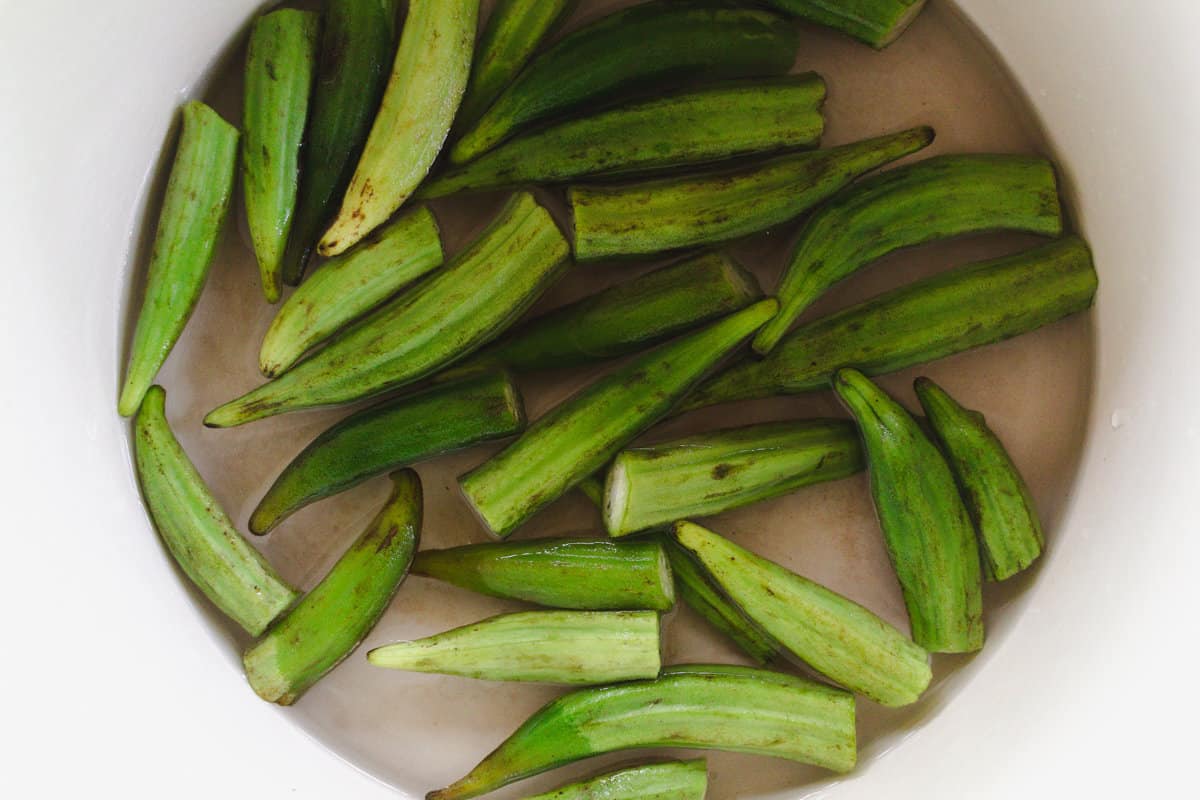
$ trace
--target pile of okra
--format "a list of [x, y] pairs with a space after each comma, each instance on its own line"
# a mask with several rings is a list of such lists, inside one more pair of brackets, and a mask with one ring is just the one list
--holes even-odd
[[[1086, 243], [1064, 233], [1055, 168], [1039, 156], [951, 154], [875, 170], [926, 148], [935, 133], [924, 126], [821, 150], [825, 85], [819, 74], [794, 74], [798, 25], [818, 23], [881, 49], [906, 29], [924, 0], [643, 2], [563, 33], [569, 0], [500, 0], [478, 33], [479, 0], [410, 0], [402, 21], [396, 0], [328, 0], [319, 12], [283, 8], [257, 17], [249, 34], [241, 131], [199, 101], [186, 104], [118, 410], [134, 419], [136, 466], [153, 523], [184, 572], [211, 601], [255, 639], [243, 656], [248, 682], [263, 699], [289, 705], [358, 648], [410, 572], [539, 607], [371, 651], [365, 657], [380, 668], [578, 686], [540, 709], [463, 778], [428, 798], [465, 799], [562, 765], [611, 751], [667, 746], [754, 752], [846, 772], [856, 764], [855, 695], [890, 707], [915, 703], [931, 682], [930, 654], [977, 652], [984, 644], [981, 581], [1010, 579], [1041, 555], [1043, 535], [1027, 486], [985, 419], [924, 377], [914, 385], [925, 417], [917, 420], [871, 378], [1018, 335], [1090, 308], [1098, 282]], [[291, 286], [261, 345], [262, 386], [211, 411], [204, 424], [221, 429], [288, 412], [381, 397], [318, 436], [282, 471], [250, 517], [250, 532], [263, 536], [299, 508], [389, 472], [394, 490], [373, 521], [315, 588], [303, 596], [280, 577], [219, 506], [169, 428], [156, 376], [202, 292], [239, 174], [264, 296], [272, 304]], [[864, 471], [910, 621], [910, 636], [856, 603], [691, 521]], [[1040, 234], [1046, 242], [1022, 254], [958, 267], [798, 326], [798, 317], [830, 287], [898, 248], [1000, 229]], [[506, 446], [459, 479], [463, 497], [496, 542], [419, 552], [423, 492], [414, 464], [495, 439]], [[850, 418], [794, 420], [718, 430], [647, 446], [634, 443], [660, 420], [697, 408], [751, 398], [833, 390]], [[647, 763], [562, 787], [544, 798], [703, 798], [707, 786], [704, 760]], [[660, 618], [679, 598], [760, 666], [661, 663]], [[524, 312], [576, 262], [680, 254], [666, 266], [530, 320]], [[448, 260], [426, 199], [482, 190], [513, 193], [476, 241]], [[588, 539], [507, 539], [543, 507], [575, 489], [598, 505], [605, 534]], [[796, 219], [802, 226], [784, 272], [768, 295], [721, 247]], [[621, 358], [626, 360], [530, 423], [513, 376]], [[571, 222], [565, 232], [527, 188], [564, 192]]]

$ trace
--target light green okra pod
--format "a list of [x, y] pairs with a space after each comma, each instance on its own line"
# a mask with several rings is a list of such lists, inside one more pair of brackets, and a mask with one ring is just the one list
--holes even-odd
[[914, 642], [932, 652], [969, 652], [979, 650], [984, 644], [980, 560], [972, 524], [945, 459], [908, 412], [860, 372], [850, 369], [837, 370], [833, 379], [834, 390], [860, 426], [868, 462], [872, 495], [887, 549], [898, 578], [908, 611]]
[[393, 474], [393, 490], [385, 506], [317, 586], [262, 639], [247, 650], [243, 658], [247, 677], [254, 691], [265, 700], [288, 706], [355, 650], [381, 617], [407, 574], [419, 541], [422, 518], [422, 488], [417, 474], [409, 469]]
[[182, 130], [157, 226], [143, 302], [135, 329], [127, 371], [118, 406], [121, 416], [133, 416], [187, 323], [204, 286], [227, 214], [233, 192], [239, 132], [208, 106], [193, 101], [182, 108]]
[[985, 577], [992, 580], [1005, 580], [1030, 566], [1040, 555], [1044, 546], [1044, 536], [1032, 495], [1004, 446], [988, 426], [982, 414], [964, 408], [944, 390], [929, 379], [922, 377], [915, 381], [914, 388], [926, 414], [934, 435], [942, 447], [978, 533]]
[[446, 788], [428, 793], [425, 800], [466, 800], [550, 769], [609, 752], [665, 746], [725, 750], [771, 756], [822, 766], [838, 772], [848, 772], [856, 763], [855, 701], [852, 694], [781, 673], [729, 665], [678, 665], [664, 668], [658, 679], [574, 691], [543, 706], [465, 777]]
[[764, 162], [699, 174], [663, 178], [616, 186], [571, 186], [566, 194], [573, 218], [574, 253], [579, 261], [626, 256], [635, 256], [722, 243], [760, 232], [796, 218], [865, 173], [929, 146], [933, 139], [933, 130], [924, 127], [833, 148], [781, 156]]
[[570, 784], [548, 792], [525, 798], [525, 800], [703, 800], [707, 790], [707, 769], [704, 759], [658, 763], [641, 765], [608, 773]]
[[890, 44], [904, 32], [925, 6], [926, 0], [766, 0], [770, 5], [799, 17], [843, 32], [878, 49], [885, 47]]
[[235, 528], [177, 441], [165, 417], [165, 390], [154, 385], [146, 394], [134, 423], [134, 454], [143, 496], [153, 521], [168, 549], [186, 575], [217, 607], [251, 634], [257, 636], [298, 598], [297, 594]]
[[381, 646], [367, 653], [369, 663], [389, 669], [446, 674], [488, 680], [542, 682], [569, 685], [591, 685], [656, 677], [661, 667], [660, 620], [655, 611], [533, 611], [500, 615], [423, 639]]

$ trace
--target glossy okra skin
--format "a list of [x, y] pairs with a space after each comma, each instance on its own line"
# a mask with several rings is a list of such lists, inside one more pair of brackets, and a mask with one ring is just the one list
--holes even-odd
[[966, 409], [932, 380], [922, 377], [915, 381], [914, 388], [928, 419], [929, 425], [942, 450], [955, 477], [978, 534], [985, 577], [992, 580], [1005, 580], [1030, 566], [1040, 555], [1044, 546], [1043, 531], [1031, 493], [1005, 448], [979, 412]]
[[592, 685], [657, 677], [661, 666], [660, 620], [655, 611], [547, 611], [543, 610], [500, 615], [420, 640], [385, 645], [368, 652], [368, 660], [376, 666], [399, 670], [444, 674], [498, 681], [540, 682], [568, 685]]
[[611, 772], [573, 783], [548, 792], [528, 797], [524, 800], [703, 800], [707, 790], [707, 771], [704, 759], [646, 764]]
[[157, 530], [183, 572], [217, 607], [252, 635], [257, 636], [300, 596], [241, 535], [221, 507], [177, 441], [165, 417], [165, 391], [154, 385], [146, 394], [134, 422], [134, 456], [143, 496]]
[[416, 574], [431, 577], [483, 594], [506, 599], [514, 599], [550, 607], [584, 610], [651, 610], [665, 612], [674, 606], [674, 582], [666, 554], [659, 542], [646, 540], [621, 541], [552, 538], [470, 545], [441, 550], [427, 550], [418, 554], [412, 570]]
[[769, 353], [797, 319], [824, 292], [859, 269], [889, 253], [923, 243], [968, 234], [1007, 230], [1059, 236], [1063, 223], [1054, 168], [1046, 159], [1023, 156], [979, 154], [940, 156], [873, 176], [845, 189], [820, 208], [807, 220], [776, 294], [781, 304], [781, 312], [757, 334], [752, 347], [760, 354]]
[[780, 75], [789, 71], [795, 60], [797, 38], [789, 21], [776, 13], [719, 2], [680, 3], [658, 0], [619, 10], [564, 37], [531, 61], [473, 126], [450, 149], [451, 164], [462, 164], [474, 159], [531, 125], [651, 88], [663, 89], [686, 82]]
[[466, 85], [474, 46], [479, 0], [410, 0], [400, 40], [383, 98], [366, 143], [337, 214], [317, 246], [323, 256], [336, 256], [353, 246], [400, 208], [427, 174], [445, 142]]
[[479, 238], [444, 267], [354, 325], [321, 350], [272, 381], [212, 411], [204, 421], [209, 427], [229, 427], [290, 411], [349, 402], [411, 384], [472, 353], [505, 330], [562, 274], [569, 262], [569, 246], [548, 212], [527, 193], [516, 194]]
[[1092, 307], [1098, 281], [1089, 249], [1081, 239], [1070, 237], [1015, 255], [962, 267], [900, 288], [795, 329], [763, 360], [743, 360], [705, 383], [685, 401], [681, 410], [777, 394], [796, 394], [825, 388], [833, 371], [850, 364], [868, 375], [884, 374], [1026, 333]]
[[465, 800], [562, 765], [609, 752], [662, 746], [725, 750], [771, 756], [822, 766], [841, 773], [851, 770], [856, 762], [855, 701], [850, 693], [780, 673], [729, 665], [677, 665], [664, 668], [659, 679], [577, 690], [552, 701], [533, 715], [467, 775], [447, 788], [427, 793], [426, 800]]
[[774, 314], [778, 304], [766, 299], [722, 319], [697, 332], [684, 335], [645, 354], [589, 386], [548, 412], [507, 448], [458, 480], [465, 496], [491, 533], [500, 538], [508, 536], [524, 521], [597, 470], [630, 441], [668, 413], [720, 359], [740, 344]]
[[557, 183], [588, 177], [610, 177], [633, 173], [645, 173], [719, 161], [738, 156], [816, 146], [825, 125], [820, 108], [825, 96], [825, 82], [813, 73], [801, 75], [734, 82], [679, 91], [665, 97], [637, 102], [562, 123], [512, 139], [465, 165], [432, 179], [419, 190], [420, 197], [439, 197], [463, 191], [476, 191], [540, 183]]
[[467, 447], [516, 434], [525, 428], [524, 404], [517, 388], [506, 372], [488, 372], [467, 376], [455, 382], [436, 385], [418, 393], [390, 400], [347, 417], [318, 436], [282, 471], [250, 517], [249, 528], [255, 534], [266, 534], [293, 513], [311, 503], [349, 489], [377, 475]]
[[498, 367], [520, 372], [577, 366], [633, 353], [695, 327], [738, 310], [762, 297], [756, 279], [728, 256], [710, 252], [650, 272], [530, 320], [472, 358], [463, 366]]
[[769, 635], [818, 672], [837, 683], [886, 706], [903, 706], [915, 702], [929, 685], [932, 677], [928, 654], [904, 634], [862, 606], [771, 561], [764, 559], [697, 525], [686, 521], [675, 524], [675, 537], [682, 547], [692, 553], [729, 599]]
[[309, 350], [332, 336], [349, 323], [375, 308], [409, 284], [443, 264], [444, 254], [436, 220], [426, 206], [416, 206], [385, 227], [378, 229], [353, 249], [324, 263], [281, 306], [264, 338], [259, 357], [260, 370], [269, 378], [282, 374]]
[[842, 420], [806, 420], [760, 424], [693, 435], [679, 440], [625, 450], [615, 458], [607, 474], [604, 499], [604, 523], [609, 536], [623, 536], [688, 518], [709, 516], [788, 493], [801, 487], [852, 475], [865, 467], [856, 427]]
[[914, 642], [932, 652], [973, 652], [984, 646], [980, 560], [973, 527], [946, 460], [911, 415], [863, 374], [850, 368], [836, 371], [833, 382], [835, 392], [858, 423], [867, 455], [872, 495], [890, 558], [897, 575], [909, 615]]
[[393, 490], [385, 506], [317, 586], [260, 640], [246, 651], [243, 660], [247, 678], [257, 694], [268, 701], [290, 706], [308, 689], [353, 652], [380, 619], [407, 574], [419, 541], [422, 518], [422, 488], [417, 474], [410, 469], [393, 474]]
[[574, 253], [580, 261], [626, 256], [635, 256], [722, 243], [760, 232], [798, 217], [867, 172], [920, 150], [932, 142], [933, 130], [924, 127], [828, 149], [780, 156], [764, 162], [698, 174], [661, 178], [616, 186], [570, 186], [567, 195], [573, 221]]
[[838, 0], [834, 3], [827, 0], [767, 0], [770, 5], [799, 17], [843, 32], [878, 49], [886, 47], [904, 32], [925, 6], [926, 0]]
[[282, 266], [282, 280], [289, 285], [298, 285], [318, 239], [338, 208], [372, 124], [387, 79], [394, 50], [398, 0], [327, 0], [322, 7], [320, 40], [315, 82], [301, 159], [302, 165], [299, 195]]
[[250, 235], [259, 267], [263, 292], [269, 304], [279, 301], [283, 258], [294, 217], [300, 177], [299, 170], [301, 143], [305, 130], [315, 72], [319, 18], [316, 13], [283, 8], [257, 18], [249, 38], [245, 76], [242, 150], [244, 198]]
[[145, 395], [188, 321], [206, 281], [227, 215], [234, 185], [239, 133], [213, 110], [200, 102], [190, 102], [182, 108], [182, 129], [157, 226], [144, 295], [117, 410], [123, 416], [133, 416]]

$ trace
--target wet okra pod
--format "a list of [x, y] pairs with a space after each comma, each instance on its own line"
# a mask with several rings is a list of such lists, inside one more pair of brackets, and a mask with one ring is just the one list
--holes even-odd
[[353, 249], [324, 263], [281, 306], [264, 338], [259, 357], [260, 370], [271, 379], [287, 370], [309, 350], [332, 336], [342, 328], [378, 306], [415, 280], [443, 264], [444, 255], [436, 220], [426, 206], [418, 206], [372, 234]]
[[252, 26], [247, 53], [243, 118], [243, 186], [248, 225], [260, 273], [263, 292], [269, 304], [280, 298], [282, 263], [295, 212], [299, 183], [300, 146], [305, 129], [316, 65], [316, 53], [319, 19], [316, 13], [283, 8], [259, 17]]
[[256, 694], [268, 701], [288, 706], [355, 650], [381, 617], [407, 574], [419, 541], [422, 518], [422, 488], [417, 474], [410, 469], [393, 474], [393, 490], [384, 507], [317, 586], [309, 592], [297, 606], [272, 627], [265, 637], [246, 651], [243, 661], [247, 677]]
[[725, 750], [778, 757], [847, 773], [856, 763], [855, 702], [852, 694], [782, 673], [729, 665], [678, 665], [664, 668], [658, 679], [574, 691], [545, 705], [463, 778], [446, 788], [428, 793], [425, 800], [465, 800], [554, 768], [613, 751], [665, 746]]
[[127, 370], [118, 405], [119, 414], [132, 417], [186, 325], [206, 281], [233, 194], [239, 132], [205, 104], [191, 101], [182, 108], [182, 129], [157, 226], [144, 297], [134, 333]]
[[646, 764], [611, 772], [570, 784], [548, 792], [528, 797], [524, 800], [704, 800], [707, 789], [707, 769], [704, 759]]
[[524, 407], [516, 386], [506, 373], [493, 371], [466, 376], [455, 382], [437, 385], [418, 393], [390, 400], [352, 415], [320, 434], [284, 469], [252, 513], [249, 524], [251, 532], [264, 535], [291, 514], [309, 504], [351, 488], [375, 476], [443, 454], [517, 433], [525, 428]]
[[564, 37], [529, 63], [474, 125], [450, 148], [450, 162], [457, 165], [471, 161], [530, 125], [618, 99], [624, 94], [643, 91], [649, 87], [664, 88], [690, 82], [785, 74], [795, 61], [797, 38], [789, 20], [773, 12], [710, 2], [688, 3], [657, 0], [617, 11]]
[[204, 420], [209, 427], [231, 427], [278, 414], [313, 407], [345, 403], [411, 384], [470, 354], [505, 330], [562, 274], [568, 264], [569, 246], [548, 212], [526, 192], [514, 196], [486, 231], [447, 265], [334, 338], [328, 345], [278, 378], [211, 412]]
[[867, 457], [872, 495], [890, 558], [897, 575], [909, 615], [914, 642], [932, 652], [972, 652], [984, 646], [980, 559], [972, 524], [946, 460], [910, 414], [862, 373], [848, 368], [836, 371], [833, 380], [834, 391], [858, 423]]
[[821, 107], [825, 94], [824, 80], [812, 73], [802, 75], [734, 82], [683, 90], [665, 97], [633, 103], [517, 137], [465, 165], [427, 182], [418, 193], [422, 197], [439, 197], [463, 191], [476, 191], [540, 183], [559, 183], [582, 178], [645, 173], [719, 161], [739, 156], [816, 146], [825, 127]]
[[413, 567], [414, 574], [435, 578], [478, 593], [558, 608], [588, 610], [652, 610], [665, 612], [674, 606], [674, 583], [671, 568], [660, 542], [647, 540], [616, 541], [552, 538], [471, 545], [419, 552]]
[[763, 424], [698, 434], [670, 442], [625, 450], [616, 457], [607, 473], [603, 512], [605, 528], [611, 536], [623, 536], [688, 518], [709, 516], [785, 494], [804, 486], [842, 478], [860, 471], [865, 466], [856, 428], [849, 422], [836, 420], [809, 420]]
[[337, 214], [317, 246], [323, 256], [338, 255], [362, 240], [369, 232], [387, 220], [405, 202], [427, 174], [445, 142], [465, 88], [474, 46], [479, 0], [410, 0], [406, 17], [386, 90], [361, 156]]
[[655, 611], [533, 611], [500, 615], [423, 639], [386, 645], [370, 651], [367, 657], [373, 665], [390, 669], [443, 674], [498, 681], [542, 682], [569, 685], [592, 685], [657, 677], [661, 666], [660, 619]]
[[1090, 252], [1082, 239], [1069, 237], [1019, 254], [966, 266], [905, 286], [795, 329], [765, 359], [740, 361], [702, 386], [685, 401], [680, 411], [731, 401], [782, 394], [795, 394], [826, 388], [833, 372], [849, 363], [868, 375], [880, 375], [1023, 334], [1091, 307], [1098, 283]]
[[300, 596], [241, 535], [221, 507], [177, 441], [165, 417], [165, 391], [154, 385], [146, 394], [134, 423], [134, 455], [143, 496], [157, 530], [183, 572], [217, 607], [251, 634], [257, 636]]
[[760, 232], [800, 216], [865, 173], [920, 150], [933, 141], [933, 130], [924, 127], [828, 149], [780, 156], [764, 162], [678, 177], [674, 176], [621, 185], [571, 186], [566, 193], [573, 220], [574, 253], [579, 261], [628, 256], [637, 256], [726, 242]]
[[984, 575], [991, 580], [1005, 580], [1030, 566], [1040, 555], [1044, 546], [1043, 532], [1031, 493], [1004, 446], [988, 426], [982, 414], [964, 408], [943, 389], [927, 378], [917, 378], [914, 389], [926, 413], [930, 428], [939, 443], [956, 480], [979, 537]]
[[366, 140], [386, 82], [394, 50], [398, 0], [328, 0], [323, 4], [319, 50], [315, 82], [301, 159], [302, 166], [298, 199], [281, 271], [284, 284], [298, 285], [317, 241], [336, 212]]
[[501, 539], [509, 535], [524, 521], [597, 470], [638, 435], [662, 418], [694, 387], [713, 366], [745, 340], [776, 312], [777, 302], [766, 299], [695, 332], [680, 337], [649, 352], [589, 386], [548, 412], [507, 448], [458, 480], [464, 494], [490, 532]]
[[917, 701], [932, 679], [928, 653], [892, 626], [862, 606], [771, 561], [764, 559], [697, 525], [686, 521], [675, 524], [675, 535], [680, 545], [696, 557], [724, 594], [753, 621], [790, 652], [829, 679], [886, 706], [903, 706]]
[[926, 0], [840, 0], [833, 2], [826, 0], [767, 0], [770, 5], [809, 21], [838, 30], [879, 49], [887, 46], [904, 32], [924, 7]]
[[752, 347], [761, 355], [769, 352], [803, 312], [829, 288], [866, 265], [896, 250], [932, 241], [974, 233], [1007, 230], [1054, 236], [1061, 235], [1063, 222], [1054, 168], [1047, 160], [1035, 157], [983, 154], [940, 156], [873, 176], [840, 192], [807, 219], [777, 292], [782, 311], [757, 334]]

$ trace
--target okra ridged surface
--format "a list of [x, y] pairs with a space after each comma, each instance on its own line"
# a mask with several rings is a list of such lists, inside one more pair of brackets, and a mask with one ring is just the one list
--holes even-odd
[[838, 30], [878, 49], [885, 47], [901, 35], [923, 10], [927, 0], [766, 0], [770, 5], [806, 20]]
[[548, 792], [528, 797], [524, 800], [703, 800], [707, 790], [707, 769], [704, 759], [687, 760], [640, 765], [608, 773], [573, 783]]

